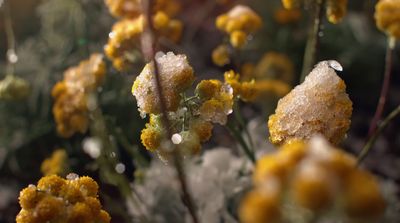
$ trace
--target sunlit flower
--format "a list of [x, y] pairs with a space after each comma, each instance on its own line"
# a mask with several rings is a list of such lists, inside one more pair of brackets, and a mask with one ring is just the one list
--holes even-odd
[[70, 175], [66, 177], [70, 179], [64, 179], [54, 175], [50, 175], [40, 179], [37, 186], [31, 185], [24, 189], [20, 192], [19, 201], [22, 208], [16, 218], [16, 223], [64, 222], [68, 223], [77, 222], [92, 222], [105, 223], [110, 222], [110, 217], [107, 212], [101, 209], [101, 205], [97, 197], [98, 189], [97, 183], [90, 177], [74, 177]]
[[314, 69], [306, 78], [304, 82], [293, 89], [292, 91], [279, 101], [275, 114], [271, 115], [268, 122], [271, 142], [275, 144], [281, 144], [290, 139], [308, 139], [317, 134], [323, 134], [332, 144], [338, 144], [344, 137], [350, 125], [350, 119], [352, 112], [352, 103], [345, 91], [346, 87], [344, 82], [336, 74], [335, 69], [341, 69], [340, 65], [335, 61], [323, 61], [316, 65]]
[[51, 94], [55, 101], [53, 108], [53, 113], [57, 126], [57, 131], [61, 137], [71, 137], [75, 132], [85, 133], [87, 130], [89, 121], [88, 116], [87, 96], [97, 88], [101, 84], [105, 74], [105, 65], [100, 54], [93, 54], [89, 59], [81, 62], [78, 66], [69, 68], [68, 70], [64, 72], [64, 79], [56, 84], [53, 88]]
[[393, 37], [397, 39], [400, 39], [400, 17], [398, 16], [400, 12], [400, 1], [398, 0], [381, 0], [377, 2], [375, 9], [375, 17], [377, 26], [380, 30], [384, 32], [389, 36]]
[[54, 175], [64, 175], [68, 169], [68, 156], [65, 150], [63, 149], [57, 149], [52, 153], [51, 157], [48, 158], [43, 161], [41, 165], [41, 171], [44, 176], [56, 174]]

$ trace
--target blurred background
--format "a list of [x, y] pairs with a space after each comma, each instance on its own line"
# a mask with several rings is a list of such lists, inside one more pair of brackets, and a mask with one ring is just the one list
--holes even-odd
[[[15, 32], [17, 61], [14, 74], [28, 81], [30, 88], [29, 96], [21, 100], [0, 100], [0, 222], [13, 222], [20, 208], [18, 202], [18, 194], [21, 189], [32, 183], [36, 183], [42, 175], [40, 168], [42, 162], [56, 149], [63, 148], [67, 151], [69, 171], [82, 175], [90, 175], [99, 182], [101, 189], [100, 197], [105, 208], [113, 218], [112, 222], [126, 222], [124, 198], [116, 186], [104, 179], [97, 163], [86, 153], [82, 151], [82, 143], [90, 134], [77, 134], [67, 139], [58, 136], [52, 112], [53, 101], [50, 94], [52, 88], [56, 82], [62, 80], [63, 73], [69, 66], [74, 66], [94, 52], [102, 53], [112, 26], [115, 21], [102, 0], [9, 0], [13, 27]], [[292, 86], [298, 85], [310, 18], [308, 11], [301, 11], [298, 16], [288, 19], [278, 13], [282, 8], [281, 0], [271, 0], [227, 1], [223, 4], [215, 4], [215, 0], [181, 0], [182, 10], [178, 16], [184, 23], [184, 32], [182, 41], [177, 45], [168, 45], [164, 49], [186, 54], [195, 71], [197, 81], [206, 78], [223, 78], [222, 73], [228, 67], [220, 68], [212, 63], [211, 52], [224, 38], [223, 34], [217, 30], [214, 24], [216, 16], [229, 10], [232, 6], [241, 2], [250, 6], [262, 16], [264, 24], [262, 28], [243, 51], [240, 56], [246, 63], [257, 65], [265, 53], [278, 52], [286, 55], [294, 66]], [[386, 43], [386, 36], [376, 29], [374, 17], [375, 0], [349, 1], [348, 12], [342, 22], [334, 26], [324, 19], [321, 34], [321, 42], [318, 60], [335, 59], [343, 65], [344, 71], [339, 74], [344, 80], [354, 107], [351, 128], [343, 145], [345, 149], [357, 155], [365, 143], [371, 118], [374, 114], [382, 84]], [[152, 159], [140, 143], [140, 132], [145, 122], [139, 115], [135, 101], [131, 94], [131, 88], [134, 78], [138, 75], [144, 64], [143, 59], [139, 59], [138, 66], [128, 72], [117, 72], [108, 60], [106, 79], [102, 88], [99, 92], [99, 102], [108, 126], [112, 126], [115, 131], [110, 137], [122, 136], [126, 140], [117, 141], [117, 153], [126, 168], [123, 174], [130, 180], [134, 180], [134, 171], [138, 167], [128, 150], [122, 149], [127, 142], [130, 148], [146, 160]], [[378, 140], [372, 152], [365, 162], [367, 168], [381, 177], [393, 181], [398, 187], [400, 183], [400, 118], [391, 123]], [[394, 52], [392, 78], [387, 104], [384, 112], [385, 116], [400, 103], [400, 52], [399, 43]], [[247, 105], [243, 108], [244, 116], [248, 121], [258, 117], [266, 123], [267, 117], [274, 110], [276, 100], [272, 100], [267, 106]], [[0, 79], [6, 76], [6, 62], [7, 42], [2, 5], [0, 21]], [[223, 129], [217, 128], [211, 141], [204, 146], [205, 149], [218, 145], [234, 147], [227, 132]]]

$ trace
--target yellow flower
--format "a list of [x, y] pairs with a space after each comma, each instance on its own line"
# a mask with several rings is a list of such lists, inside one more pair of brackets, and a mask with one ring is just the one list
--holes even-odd
[[301, 4], [302, 0], [282, 0], [283, 6], [287, 9], [291, 9], [299, 7]]
[[347, 9], [347, 0], [328, 0], [326, 3], [327, 11], [327, 15], [328, 21], [334, 24], [336, 24], [340, 22], [343, 18], [346, 13]]
[[211, 80], [202, 80], [196, 87], [196, 94], [203, 100], [208, 100], [218, 94], [219, 90], [222, 86], [222, 82], [218, 80], [214, 79], [209, 79]]
[[350, 217], [367, 219], [376, 218], [382, 215], [385, 209], [385, 202], [380, 192], [378, 183], [369, 173], [359, 170], [354, 170], [348, 177], [346, 183], [345, 182], [344, 199], [345, 211]]
[[221, 67], [230, 63], [229, 52], [228, 46], [223, 44], [222, 44], [218, 46], [214, 49], [212, 53], [212, 59], [213, 63], [217, 65], [217, 66], [221, 66]]
[[285, 82], [289, 84], [293, 83], [295, 77], [294, 72], [294, 66], [290, 59], [284, 54], [276, 52], [271, 52], [264, 54], [262, 58], [258, 63], [254, 71], [256, 80], [270, 79], [274, 79], [279, 80]]
[[230, 35], [230, 41], [233, 47], [239, 48], [244, 46], [247, 40], [247, 36], [252, 34], [257, 31], [261, 27], [262, 23], [261, 19], [253, 10], [246, 6], [241, 5], [237, 5], [228, 12], [217, 17], [216, 21], [216, 25], [218, 29]]
[[253, 181], [255, 185], [260, 185], [269, 180], [267, 179], [272, 179], [279, 180], [282, 184], [285, 179], [287, 174], [287, 170], [285, 165], [279, 161], [275, 155], [267, 155], [260, 158], [257, 162], [255, 170], [253, 174]]
[[[171, 52], [157, 57], [156, 62], [157, 60], [161, 80], [161, 84], [163, 88], [163, 94], [166, 104], [166, 109], [169, 111], [176, 111], [182, 98], [181, 95], [187, 88], [191, 86], [194, 80], [194, 76], [192, 67], [189, 64], [185, 55], [176, 55]], [[143, 117], [146, 114], [160, 114], [160, 100], [158, 96], [156, 83], [155, 82], [155, 77], [152, 63], [148, 63], [144, 68], [140, 74], [136, 79], [132, 87], [132, 93], [135, 97], [140, 111]]]
[[44, 176], [56, 174], [57, 175], [62, 175], [67, 172], [68, 166], [68, 156], [65, 150], [63, 149], [57, 149], [59, 150], [55, 150], [52, 154], [51, 157], [43, 161], [41, 165], [41, 171]]
[[192, 121], [190, 126], [193, 132], [194, 132], [198, 135], [199, 139], [201, 142], [205, 142], [209, 140], [211, 138], [212, 134], [213, 125], [209, 122], [199, 119], [194, 119], [196, 120]]
[[245, 223], [274, 223], [279, 222], [281, 216], [280, 205], [279, 197], [275, 194], [265, 193], [259, 190], [255, 190], [248, 193], [244, 198], [239, 208], [239, 214], [240, 222]]
[[[142, 0], [104, 0], [110, 12], [113, 16], [120, 17], [127, 17], [132, 18], [140, 16], [142, 13]], [[179, 3], [175, 0], [156, 0], [152, 6], [153, 12], [161, 11], [165, 11], [169, 16], [174, 16], [180, 11], [180, 7]]]
[[400, 39], [400, 18], [399, 14], [400, 10], [400, 1], [396, 0], [382, 0], [378, 1], [375, 7], [375, 14], [376, 24], [379, 29], [384, 32], [389, 36], [393, 37], [397, 39]]
[[279, 100], [275, 114], [271, 115], [268, 122], [271, 142], [275, 144], [281, 144], [290, 139], [308, 139], [317, 134], [321, 134], [327, 138], [332, 144], [338, 144], [344, 137], [350, 125], [350, 119], [352, 111], [352, 103], [345, 91], [345, 84], [337, 75], [333, 67], [340, 66], [336, 61], [323, 61], [318, 64], [302, 84], [293, 89], [289, 94]]
[[146, 149], [150, 151], [154, 151], [158, 149], [160, 145], [162, 137], [160, 131], [153, 127], [149, 125], [146, 125], [146, 128], [142, 130], [141, 134], [140, 138], [141, 137], [142, 144], [146, 147]]
[[103, 61], [103, 56], [100, 54], [93, 54], [89, 59], [81, 62], [78, 66], [70, 68], [64, 72], [64, 77], [63, 81], [57, 83], [52, 90], [52, 96], [55, 100], [53, 108], [53, 113], [57, 126], [57, 131], [60, 136], [67, 138], [77, 132], [84, 133], [87, 131], [89, 121], [88, 116], [87, 100], [86, 98], [89, 93], [93, 92], [96, 88], [100, 86], [104, 78], [105, 72], [105, 64]]
[[296, 9], [281, 9], [275, 10], [274, 14], [274, 18], [277, 23], [282, 24], [288, 24], [296, 22], [300, 20], [301, 16], [301, 12], [300, 10], [295, 8]]
[[101, 205], [97, 197], [98, 186], [96, 182], [89, 177], [72, 177], [66, 180], [55, 175], [50, 175], [40, 179], [37, 186], [31, 185], [21, 191], [19, 199], [22, 208], [16, 218], [16, 223], [32, 223], [55, 222], [66, 222], [70, 223], [75, 222], [91, 222], [106, 223], [110, 222], [110, 218], [107, 212], [101, 209]]

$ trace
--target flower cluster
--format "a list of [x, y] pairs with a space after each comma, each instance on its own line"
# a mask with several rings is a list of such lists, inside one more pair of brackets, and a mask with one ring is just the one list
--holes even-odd
[[[237, 157], [231, 153], [230, 149], [224, 148], [214, 148], [204, 152], [201, 156], [185, 160], [185, 170], [187, 173], [187, 182], [196, 207], [197, 216], [202, 216], [198, 219], [200, 223], [217, 223], [221, 222], [238, 223], [233, 209], [238, 205], [240, 196], [250, 187], [251, 179], [249, 175], [250, 167], [248, 160], [244, 157]], [[160, 223], [166, 223], [173, 222], [180, 223], [191, 222], [187, 209], [183, 204], [181, 199], [179, 183], [175, 180], [176, 174], [173, 168], [165, 165], [157, 160], [153, 160], [149, 168], [144, 171], [142, 175], [141, 181], [135, 181], [133, 185], [134, 189], [142, 196], [142, 202], [137, 205], [130, 203], [128, 209], [133, 216], [140, 218], [144, 214], [149, 222]]]
[[[142, 0], [105, 0], [105, 2], [108, 7], [111, 14], [116, 17], [132, 18], [140, 16], [142, 13], [142, 4], [143, 4]], [[152, 8], [153, 12], [162, 11], [166, 13], [170, 16], [174, 16], [180, 11], [180, 7], [179, 3], [175, 0], [155, 0]]]
[[[122, 19], [118, 21], [114, 25], [110, 34], [108, 42], [104, 48], [105, 53], [109, 59], [113, 61], [113, 66], [120, 71], [129, 71], [138, 61], [141, 42], [140, 39], [141, 35], [145, 29], [146, 23], [141, 7], [142, 1], [134, 0], [106, 0], [112, 14], [118, 16], [122, 17]], [[180, 40], [183, 28], [183, 25], [181, 21], [172, 18], [179, 10], [179, 5], [176, 1], [158, 0], [152, 7], [153, 13], [152, 18], [157, 35], [164, 37], [174, 42], [178, 42]]]
[[48, 158], [43, 161], [41, 165], [41, 171], [44, 176], [53, 175], [63, 175], [67, 172], [68, 166], [68, 156], [65, 150], [63, 149], [57, 149], [52, 153], [51, 157]]
[[400, 39], [400, 15], [399, 17], [400, 9], [400, 1], [398, 0], [381, 0], [376, 4], [376, 8], [375, 17], [377, 26], [380, 30], [384, 32], [389, 36], [393, 37], [397, 39]]
[[221, 67], [230, 63], [231, 62], [230, 57], [230, 50], [228, 45], [226, 44], [222, 44], [218, 46], [213, 50], [211, 57], [214, 64]]
[[89, 59], [81, 62], [78, 66], [70, 68], [64, 73], [64, 79], [56, 84], [53, 88], [51, 93], [55, 101], [53, 108], [53, 113], [57, 126], [58, 133], [63, 137], [71, 137], [75, 132], [85, 133], [87, 130], [89, 121], [88, 116], [89, 109], [87, 103], [89, 94], [95, 90], [101, 83], [105, 74], [105, 64], [102, 55], [98, 54], [93, 54]]
[[31, 185], [22, 190], [19, 197], [19, 202], [22, 208], [16, 218], [16, 223], [41, 223], [45, 222], [54, 223], [93, 222], [100, 223], [106, 223], [110, 222], [110, 217], [108, 213], [101, 209], [101, 205], [98, 199], [98, 185], [91, 177], [79, 177], [74, 174], [69, 174], [66, 180], [55, 175], [46, 176], [40, 179], [37, 186]]
[[242, 5], [237, 5], [228, 12], [217, 17], [216, 21], [216, 25], [218, 29], [230, 35], [230, 42], [233, 47], [238, 48], [243, 47], [246, 43], [249, 35], [250, 35], [257, 31], [261, 27], [262, 23], [261, 19], [253, 10], [246, 6]]
[[[338, 23], [342, 20], [346, 13], [347, 9], [347, 0], [327, 0], [326, 3], [326, 12], [329, 23], [330, 22], [334, 24]], [[318, 3], [314, 0], [310, 1], [298, 0], [282, 0], [283, 6], [287, 9], [291, 9], [300, 7], [303, 4], [316, 4]]]
[[350, 125], [350, 119], [352, 112], [352, 103], [345, 91], [346, 89], [345, 83], [337, 75], [335, 70], [343, 70], [338, 62], [334, 61], [324, 61], [317, 64], [310, 74], [308, 75], [303, 83], [295, 87], [292, 91], [279, 101], [275, 113], [269, 117], [268, 123], [271, 142], [275, 144], [281, 144], [290, 139], [307, 139], [316, 134], [322, 134], [333, 144], [338, 144], [344, 137]]
[[[238, 212], [243, 223], [268, 222], [303, 222], [289, 218], [293, 215], [298, 215], [307, 210], [313, 213], [312, 218], [316, 219], [320, 213], [327, 213], [330, 209], [344, 214], [338, 218], [362, 221], [373, 219], [377, 220], [383, 213], [385, 209], [385, 202], [381, 194], [378, 183], [372, 175], [365, 171], [355, 168], [356, 161], [354, 157], [330, 146], [323, 137], [316, 137], [311, 139], [309, 143], [303, 141], [293, 140], [288, 142], [276, 153], [264, 156], [257, 162], [253, 177], [254, 189], [246, 195]], [[303, 217], [307, 218], [306, 213]]]
[[150, 119], [141, 135], [142, 144], [150, 151], [155, 152], [164, 160], [168, 160], [169, 149], [171, 141], [180, 150], [182, 154], [187, 155], [198, 153], [201, 147], [201, 143], [209, 140], [213, 127], [212, 123], [225, 124], [228, 116], [232, 111], [233, 101], [233, 90], [229, 85], [223, 84], [217, 80], [208, 80], [200, 82], [196, 89], [196, 95], [190, 98], [186, 98], [185, 91], [192, 86], [194, 79], [194, 73], [185, 55], [176, 55], [171, 52], [166, 53], [168, 54], [158, 53], [156, 57], [162, 90], [162, 95], [165, 100], [168, 117], [171, 123], [171, 130], [174, 134], [171, 139], [167, 139], [167, 132], [162, 122], [162, 117], [154, 71], [154, 67], [152, 63], [147, 64], [134, 82], [132, 89], [132, 93], [136, 99], [142, 117], [150, 113]]

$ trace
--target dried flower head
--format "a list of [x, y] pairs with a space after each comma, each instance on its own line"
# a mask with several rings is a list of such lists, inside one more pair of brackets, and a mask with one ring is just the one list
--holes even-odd
[[[356, 160], [353, 156], [333, 147], [323, 138], [321, 136], [312, 138], [309, 142], [298, 140], [289, 141], [276, 152], [258, 159], [252, 179], [256, 188], [246, 196], [242, 202], [239, 215], [244, 223], [251, 222], [268, 222], [271, 218], [276, 219], [280, 212], [285, 213], [284, 219], [294, 214], [299, 215], [299, 210], [304, 209], [317, 213], [324, 211], [337, 211], [345, 213], [345, 218], [352, 218], [360, 220], [372, 219], [377, 220], [384, 213], [385, 203], [376, 180], [371, 174], [355, 167]], [[363, 185], [361, 190], [360, 185]]]
[[376, 24], [379, 29], [384, 32], [389, 36], [393, 37], [397, 39], [400, 39], [400, 15], [399, 17], [400, 9], [400, 1], [398, 0], [381, 0], [377, 2], [375, 9], [376, 9], [375, 14]]
[[51, 94], [55, 101], [53, 108], [53, 113], [57, 126], [58, 133], [63, 137], [71, 137], [75, 132], [85, 133], [88, 127], [88, 117], [87, 96], [97, 88], [101, 84], [105, 74], [105, 63], [103, 62], [102, 55], [98, 54], [93, 54], [89, 59], [81, 62], [78, 66], [69, 68], [68, 70], [64, 72], [64, 79], [56, 84], [53, 88]]
[[57, 149], [52, 153], [51, 157], [48, 158], [43, 161], [41, 165], [41, 171], [44, 176], [53, 175], [64, 175], [68, 169], [68, 156], [65, 150], [63, 149]]
[[79, 222], [91, 222], [106, 223], [110, 222], [110, 217], [107, 212], [101, 209], [101, 205], [97, 197], [98, 189], [97, 183], [91, 177], [79, 177], [74, 174], [69, 174], [66, 180], [55, 175], [46, 176], [40, 179], [37, 186], [31, 185], [22, 190], [19, 197], [19, 202], [22, 208], [16, 218], [16, 223], [29, 223], [56, 222], [68, 223]]
[[[169, 111], [176, 111], [182, 98], [180, 94], [184, 92], [187, 88], [191, 86], [194, 80], [194, 76], [192, 67], [189, 64], [185, 55], [176, 55], [169, 51], [167, 54], [159, 53], [156, 59], [158, 65], [162, 88], [166, 104], [166, 109]], [[148, 63], [144, 68], [140, 74], [136, 79], [132, 87], [132, 93], [135, 97], [140, 111], [143, 116], [150, 113], [155, 114], [161, 114], [160, 105], [160, 100], [157, 93], [157, 88], [155, 80], [154, 69], [152, 63]]]
[[288, 94], [283, 98], [279, 100], [275, 114], [271, 115], [268, 122], [271, 142], [275, 144], [281, 144], [290, 139], [308, 139], [317, 134], [322, 134], [333, 144], [339, 143], [344, 137], [350, 125], [350, 119], [352, 112], [352, 103], [345, 91], [346, 89], [345, 83], [337, 75], [334, 69], [341, 70], [340, 64], [335, 61], [324, 61], [317, 64], [310, 74], [308, 75], [303, 83], [297, 86]]

